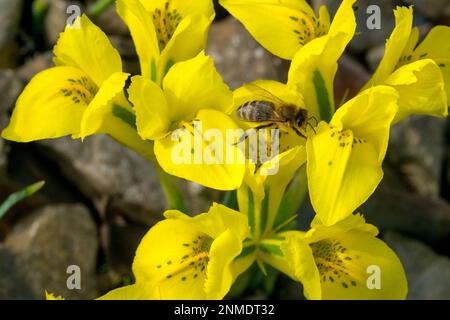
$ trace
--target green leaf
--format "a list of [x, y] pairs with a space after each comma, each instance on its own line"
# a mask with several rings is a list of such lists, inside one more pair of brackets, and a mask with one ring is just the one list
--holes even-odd
[[136, 129], [136, 117], [134, 114], [123, 107], [117, 104], [113, 104], [112, 109], [112, 114], [127, 124], [134, 129]]
[[95, 18], [96, 17], [104, 11], [116, 1], [114, 0], [97, 0], [97, 1], [88, 7], [88, 13], [91, 17]]
[[329, 93], [326, 87], [325, 81], [322, 75], [319, 70], [315, 70], [313, 76], [313, 81], [315, 89], [317, 102], [318, 102], [320, 116], [321, 120], [328, 122], [330, 121], [334, 112], [333, 111], [330, 99]]
[[38, 191], [45, 185], [45, 181], [41, 181], [41, 182], [36, 183], [27, 187], [26, 188], [19, 191], [10, 195], [0, 206], [0, 218], [1, 218], [6, 214], [9, 209], [19, 202], [28, 197], [32, 195]]
[[306, 166], [307, 165], [303, 165], [297, 172], [287, 188], [285, 194], [284, 194], [274, 222], [274, 229], [277, 229], [295, 214], [304, 200], [308, 189], [307, 183]]

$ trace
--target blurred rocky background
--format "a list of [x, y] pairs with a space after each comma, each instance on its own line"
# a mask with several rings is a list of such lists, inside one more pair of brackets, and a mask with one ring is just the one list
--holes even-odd
[[[92, 299], [112, 288], [132, 282], [131, 264], [137, 244], [148, 229], [161, 218], [165, 207], [164, 198], [154, 168], [143, 159], [104, 136], [93, 136], [82, 143], [68, 138], [27, 144], [13, 143], [0, 139], [0, 203], [10, 194], [36, 181], [45, 180], [47, 185], [40, 192], [13, 208], [0, 222], [0, 299], [43, 299], [45, 290], [73, 299]], [[448, 120], [423, 117], [413, 117], [392, 128], [390, 145], [385, 163], [385, 179], [372, 197], [361, 209], [369, 221], [380, 227], [382, 237], [399, 256], [407, 272], [410, 299], [450, 299], [450, 133]], [[66, 9], [71, 4], [78, 4], [83, 10], [95, 1], [40, 0], [36, 1], [0, 0], [0, 129], [5, 127], [18, 96], [29, 80], [38, 72], [53, 65], [51, 49], [65, 25], [67, 17]], [[336, 101], [340, 101], [346, 91], [355, 94], [368, 78], [383, 55], [384, 44], [394, 25], [393, 7], [402, 4], [415, 4], [415, 22], [423, 33], [436, 24], [450, 25], [450, 2], [446, 0], [410, 0], [406, 1], [358, 0], [358, 33], [341, 60], [336, 82]], [[217, 17], [210, 31], [208, 49], [225, 81], [233, 88], [259, 78], [286, 81], [289, 63], [273, 56], [255, 42], [239, 22], [217, 6]], [[123, 57], [126, 71], [136, 75], [139, 71], [138, 61], [127, 28], [117, 16], [113, 6], [93, 19], [106, 32]], [[296, 299], [302, 298], [301, 287], [281, 276], [274, 275], [247, 290], [242, 297]], [[184, 182], [183, 187], [192, 214], [204, 211], [212, 201], [220, 201], [223, 194]], [[365, 24], [367, 5], [380, 5], [382, 15], [381, 30], [367, 31]], [[82, 290], [68, 290], [66, 284], [68, 265], [79, 265], [82, 271]], [[299, 226], [304, 229], [313, 212], [307, 200], [300, 210]], [[334, 13], [340, 0], [311, 0], [314, 9], [325, 3]]]

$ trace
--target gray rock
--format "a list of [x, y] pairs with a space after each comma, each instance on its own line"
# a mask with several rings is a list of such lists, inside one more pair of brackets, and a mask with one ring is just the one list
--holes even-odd
[[366, 54], [366, 61], [370, 70], [371, 71], [375, 71], [383, 57], [385, 52], [385, 46], [386, 45], [382, 44], [369, 49]]
[[[2, 95], [1, 99], [0, 108], [0, 132], [7, 125], [9, 121], [9, 117], [8, 113], [13, 106], [23, 87], [21, 81], [17, 78], [12, 70], [4, 69], [6, 70], [0, 70], [0, 91]], [[0, 177], [3, 177], [6, 169], [7, 161], [7, 153], [9, 148], [4, 141], [0, 136]]]
[[0, 127], [2, 127], [6, 124], [4, 120], [5, 120], [4, 115], [8, 113], [14, 105], [17, 99], [23, 88], [23, 84], [22, 83], [13, 70], [5, 69], [0, 71], [0, 88], [1, 96], [0, 113], [3, 117], [0, 117]]
[[87, 198], [91, 198], [101, 213], [107, 210], [124, 212], [133, 220], [137, 222], [152, 225], [161, 215], [165, 208], [165, 202], [163, 193], [159, 183], [158, 177], [152, 165], [134, 152], [120, 145], [107, 136], [96, 135], [87, 138], [83, 144], [80, 140], [73, 140], [66, 138], [38, 142], [48, 157], [55, 161], [67, 178], [75, 184]]
[[0, 140], [0, 178], [4, 176], [6, 171], [7, 161], [7, 155], [8, 149], [5, 143], [5, 139], [4, 141], [1, 137]]
[[18, 29], [23, 8], [23, 0], [0, 0], [0, 51], [8, 46], [13, 40], [17, 34]]
[[338, 61], [338, 71], [337, 71], [334, 83], [335, 83], [334, 89], [335, 93], [335, 103], [339, 105], [344, 97], [348, 100], [357, 95], [363, 86], [370, 78], [369, 74], [363, 65], [362, 65], [355, 59], [348, 54], [344, 54]]
[[24, 82], [28, 82], [38, 73], [53, 66], [53, 54], [49, 51], [35, 56], [28, 60], [22, 65], [17, 69], [17, 77]]
[[446, 119], [442, 119], [425, 116], [411, 116], [392, 127], [391, 132], [389, 149], [387, 155], [387, 159], [402, 175], [404, 180], [411, 189], [421, 195], [437, 197], [440, 192], [440, 180], [442, 176], [442, 170], [446, 149], [445, 135], [446, 123]]
[[[386, 40], [393, 30], [395, 21], [394, 18], [393, 10], [401, 2], [397, 0], [393, 1], [377, 0], [359, 0], [357, 3], [357, 10], [355, 11], [357, 22], [357, 33], [349, 45], [350, 49], [357, 52], [361, 52], [369, 48], [384, 44]], [[367, 19], [372, 15], [367, 13], [367, 8], [372, 5], [376, 5], [379, 6], [381, 15], [380, 16], [380, 29], [374, 29], [372, 30], [367, 27]], [[313, 0], [313, 6], [317, 13], [319, 8], [322, 4], [328, 7], [331, 14], [333, 16], [337, 10], [341, 2], [332, 0]]]
[[226, 83], [234, 89], [245, 83], [260, 79], [269, 79], [282, 81], [286, 81], [287, 77], [287, 72], [286, 63], [282, 60], [273, 56], [258, 44], [246, 30], [237, 20], [230, 16], [213, 24], [210, 31], [207, 49], [208, 54], [212, 56], [215, 62], [216, 67]]
[[[60, 204], [45, 207], [31, 214], [21, 221], [17, 223], [5, 241], [5, 247], [11, 251], [16, 257], [16, 271], [30, 287], [33, 293], [33, 298], [38, 299], [45, 297], [45, 290], [63, 296], [68, 299], [91, 299], [98, 296], [96, 273], [98, 246], [97, 229], [88, 210], [82, 204], [68, 205]], [[68, 290], [67, 285], [67, 280], [69, 276], [66, 269], [71, 265], [76, 265], [80, 267], [81, 273], [81, 290]]]
[[76, 1], [58, 0], [47, 0], [49, 4], [48, 9], [45, 16], [44, 24], [46, 39], [49, 45], [53, 45], [58, 41], [59, 35], [65, 28], [70, 14], [67, 13], [67, 8], [71, 5], [77, 5], [81, 10], [81, 14], [83, 11], [83, 7], [80, 2]]
[[11, 299], [33, 299], [34, 297], [32, 290], [22, 276], [18, 272], [19, 269], [16, 262], [16, 257], [6, 248], [0, 244], [0, 300]]
[[399, 189], [389, 184], [389, 180], [383, 180], [381, 184], [375, 192], [362, 207], [358, 211], [364, 214], [368, 222], [372, 223], [382, 230], [394, 229], [406, 234], [409, 234], [429, 244], [437, 247], [446, 246], [450, 237], [450, 205], [445, 201], [439, 198], [433, 198], [419, 195]]
[[426, 16], [430, 18], [450, 17], [450, 2], [447, 0], [405, 0], [406, 3], [415, 5], [415, 9], [419, 10]]
[[448, 257], [436, 254], [432, 249], [420, 242], [403, 236], [397, 233], [390, 231], [383, 236], [384, 241], [394, 250], [399, 257], [402, 263], [406, 273], [409, 288], [408, 299], [427, 299], [446, 300], [450, 299], [450, 260]]
[[111, 5], [96, 17], [94, 19], [95, 24], [99, 26], [105, 33], [113, 35], [129, 35], [129, 30], [127, 26], [123, 21], [118, 15], [116, 11], [116, 5]]

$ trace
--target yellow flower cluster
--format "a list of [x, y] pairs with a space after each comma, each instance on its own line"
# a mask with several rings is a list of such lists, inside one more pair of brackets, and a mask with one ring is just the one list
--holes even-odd
[[[450, 37], [450, 27], [436, 26], [418, 46], [418, 30], [412, 26], [412, 7], [400, 7], [395, 10], [396, 26], [387, 42], [385, 55], [372, 78], [358, 94], [336, 109], [333, 93], [333, 86], [338, 60], [355, 34], [356, 24], [353, 6], [357, 0], [344, 0], [332, 20], [326, 7], [321, 7], [317, 16], [305, 0], [220, 0], [221, 5], [243, 24], [259, 43], [275, 55], [291, 61], [287, 83], [259, 79], [232, 92], [215, 69], [213, 60], [204, 53], [208, 30], [215, 15], [212, 0], [117, 0], [117, 12], [129, 27], [140, 60], [141, 74], [131, 77], [131, 85], [125, 85], [130, 75], [123, 73], [120, 57], [103, 32], [84, 15], [78, 19], [80, 28], [66, 28], [54, 49], [55, 66], [38, 74], [19, 97], [9, 125], [1, 134], [6, 139], [22, 142], [66, 136], [83, 139], [97, 133], [105, 133], [149, 159], [168, 174], [220, 190], [236, 190], [238, 211], [214, 203], [208, 212], [191, 217], [177, 210], [166, 210], [165, 219], [151, 228], [140, 244], [133, 265], [135, 284], [111, 291], [100, 299], [223, 299], [237, 278], [256, 263], [264, 273], [268, 264], [301, 284], [308, 299], [404, 299], [407, 294], [406, 277], [400, 261], [390, 248], [377, 237], [378, 230], [355, 212], [375, 190], [383, 176], [382, 163], [386, 153], [391, 125], [412, 114], [423, 114], [441, 117], [447, 116], [450, 90], [450, 48], [441, 44]], [[263, 161], [252, 161], [242, 146], [251, 144], [252, 137], [243, 130], [275, 128], [280, 131], [276, 154]], [[301, 232], [292, 227], [296, 211], [307, 189], [316, 214], [309, 231]], [[232, 130], [243, 133], [212, 148], [210, 143]], [[374, 266], [380, 270], [378, 282], [371, 285], [367, 272]], [[197, 149], [209, 151], [210, 161], [197, 153]], [[263, 134], [260, 140], [273, 141]]]

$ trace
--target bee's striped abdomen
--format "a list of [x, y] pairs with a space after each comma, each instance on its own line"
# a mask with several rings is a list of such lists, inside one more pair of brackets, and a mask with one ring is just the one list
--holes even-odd
[[251, 122], [255, 122], [272, 121], [277, 120], [275, 113], [275, 107], [272, 102], [259, 100], [257, 101], [251, 101], [244, 104], [237, 109], [237, 115], [241, 120]]

